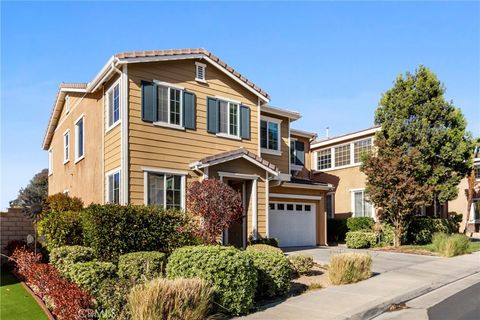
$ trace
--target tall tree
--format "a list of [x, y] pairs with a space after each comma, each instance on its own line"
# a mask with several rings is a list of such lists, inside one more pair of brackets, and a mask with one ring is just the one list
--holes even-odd
[[451, 101], [446, 101], [444, 96], [445, 88], [434, 73], [424, 66], [420, 66], [414, 74], [408, 73], [398, 76], [392, 89], [388, 90], [382, 97], [375, 114], [375, 124], [380, 125], [382, 129], [376, 134], [376, 139], [385, 140], [385, 148], [398, 148], [401, 154], [406, 154], [410, 148], [415, 147], [421, 154], [416, 164], [416, 174], [417, 180], [420, 184], [430, 186], [431, 194], [429, 203], [434, 205], [436, 215], [438, 205], [457, 198], [459, 181], [468, 174], [471, 167], [472, 142], [471, 137], [466, 131], [467, 123], [460, 109], [456, 108]]
[[33, 206], [38, 206], [43, 207], [44, 204], [47, 198], [48, 190], [48, 169], [44, 169], [38, 173], [31, 179], [29, 183], [25, 188], [21, 188], [16, 199], [10, 201], [10, 207], [24, 208], [28, 214], [29, 210]]
[[378, 217], [383, 221], [387, 221], [393, 224], [395, 231], [394, 245], [398, 247], [401, 243], [403, 228], [407, 219], [418, 209], [428, 201], [430, 196], [431, 186], [421, 184], [416, 180], [417, 170], [417, 164], [422, 156], [416, 148], [410, 148], [406, 153], [400, 147], [386, 147], [386, 140], [375, 140], [376, 151], [363, 156], [363, 161], [361, 169], [367, 176], [366, 190], [370, 200], [378, 207], [381, 208], [378, 212]]

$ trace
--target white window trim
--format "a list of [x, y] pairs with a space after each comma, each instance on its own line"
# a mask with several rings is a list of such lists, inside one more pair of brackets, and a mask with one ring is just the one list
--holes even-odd
[[475, 206], [474, 208], [475, 201], [480, 201], [480, 198], [477, 197], [472, 199], [472, 203], [471, 205], [469, 219], [468, 223], [476, 223], [480, 222], [480, 219], [474, 219], [475, 215]]
[[[314, 151], [315, 159], [315, 166], [314, 164], [315, 171], [323, 172], [334, 171], [332, 170], [342, 169], [361, 166], [362, 162], [354, 163], [354, 143], [364, 140], [371, 139], [372, 147], [373, 149], [373, 137], [369, 137], [367, 138], [363, 138], [348, 142], [349, 143], [344, 143], [330, 146], [330, 147], [319, 149]], [[350, 145], [350, 164], [346, 165], [338, 166], [335, 165], [335, 148], [344, 146], [346, 145]], [[331, 167], [324, 169], [319, 169], [318, 164], [318, 153], [325, 150], [331, 150]]]
[[217, 135], [216, 136], [221, 138], [225, 138], [239, 141], [242, 141], [242, 138], [241, 137], [229, 134], [220, 132], [219, 132], [215, 134]]
[[[78, 117], [76, 121], [74, 122], [75, 130], [74, 149], [75, 147], [75, 164], [85, 158], [85, 118], [83, 113], [82, 115]], [[80, 120], [82, 120], [83, 118], [82, 126], [83, 124], [83, 132], [82, 141], [83, 149], [83, 153], [79, 158], [78, 154], [79, 150], [78, 149], [78, 142], [77, 144], [78, 138], [78, 127], [77, 125]]]
[[[168, 106], [168, 111], [167, 122], [161, 121], [157, 121], [153, 122], [154, 125], [164, 127], [176, 129], [181, 130], [185, 130], [183, 119], [183, 93], [185, 90], [185, 88], [169, 83], [156, 80], [152, 81], [159, 86], [168, 88], [167, 95]], [[170, 122], [171, 102], [170, 104], [171, 93], [171, 89], [180, 90], [180, 111], [179, 109], [180, 124], [173, 124]], [[157, 94], [158, 96], [158, 91]], [[157, 103], [158, 104], [158, 100]]]
[[[189, 172], [184, 171], [168, 169], [151, 167], [143, 167], [141, 168], [144, 173], [144, 204], [148, 206], [148, 173], [158, 173], [166, 175], [168, 174], [177, 175], [181, 176], [181, 193], [182, 191], [181, 200], [181, 205], [180, 203], [181, 210], [185, 210], [186, 206], [186, 178]], [[164, 195], [164, 201], [166, 201], [166, 195]], [[166, 189], [164, 185], [164, 191], [166, 194]]]
[[[206, 71], [207, 65], [203, 63], [197, 62], [195, 62], [195, 79], [197, 82], [206, 83], [207, 83], [206, 78]], [[198, 73], [198, 67], [203, 68], [203, 74], [204, 78], [199, 78], [197, 77]]]
[[[291, 143], [294, 142], [298, 141], [298, 139], [296, 138], [291, 138], [290, 136], [290, 140], [289, 145], [290, 145], [289, 150], [289, 154], [290, 170], [297, 171], [301, 171], [305, 166], [306, 159], [305, 150], [305, 143], [302, 141], [304, 144], [304, 165], [298, 165], [294, 163], [291, 162], [291, 154], [290, 156], [291, 150]], [[294, 156], [296, 153], [296, 149], [292, 149], [294, 150]]]
[[[363, 202], [365, 198], [365, 188], [357, 188], [355, 189], [350, 189], [351, 201], [351, 207], [352, 217], [365, 217], [365, 215], [360, 216], [356, 215], [355, 210], [355, 198], [354, 196], [355, 192], [363, 192]], [[375, 208], [373, 204], [373, 203], [370, 203], [372, 210], [372, 214], [371, 218], [377, 219], [376, 218]]]
[[51, 176], [53, 173], [53, 150], [51, 147], [48, 151], [48, 176]]
[[[64, 164], [68, 163], [70, 160], [69, 154], [70, 154], [71, 139], [70, 134], [70, 130], [68, 129], [64, 132], [63, 137], [63, 155], [64, 153], [63, 160], [64, 160], [63, 163]], [[66, 153], [66, 148], [67, 146], [65, 142], [66, 142], [65, 139], [67, 135], [68, 137], [68, 150]]]
[[106, 173], [105, 172], [106, 190], [106, 199], [105, 203], [111, 203], [109, 198], [110, 194], [110, 190], [109, 177], [113, 175], [118, 173], [119, 175], [119, 204], [122, 204], [122, 200], [121, 183], [121, 169], [119, 166], [118, 168], [111, 170]]
[[[121, 122], [122, 115], [121, 114], [121, 101], [122, 97], [120, 79], [118, 79], [114, 84], [110, 86], [108, 90], [106, 92], [106, 99], [107, 103], [106, 104], [107, 113], [106, 120], [107, 124], [106, 129], [106, 133], [108, 132], [120, 124]], [[110, 108], [109, 93], [118, 85], [119, 87], [119, 119], [110, 125], [109, 123], [110, 115]]]
[[[220, 132], [216, 133], [216, 136], [223, 138], [226, 138], [240, 141], [242, 140], [241, 136], [240, 119], [240, 106], [242, 105], [241, 101], [233, 100], [232, 99], [220, 96], [216, 96], [214, 97], [217, 101], [218, 105], [219, 108], [220, 106], [220, 101], [228, 103], [227, 104], [227, 121], [228, 133]], [[237, 135], [230, 134], [230, 105], [233, 104], [237, 105], [237, 126], [238, 130], [237, 131]]]
[[[327, 219], [334, 219], [335, 217], [335, 192], [327, 192], [325, 198], [325, 212]], [[331, 196], [332, 198], [332, 213], [330, 218], [328, 215], [326, 203], [328, 196]]]
[[[261, 121], [266, 121], [267, 123], [267, 148], [268, 146], [268, 122], [275, 123], [278, 125], [277, 139], [278, 141], [278, 149], [261, 148], [261, 153], [269, 154], [274, 155], [281, 156], [282, 154], [281, 141], [281, 126], [282, 120], [266, 116], [261, 116]], [[259, 126], [260, 136], [260, 146], [261, 144], [261, 131]], [[290, 163], [290, 158], [289, 161]]]

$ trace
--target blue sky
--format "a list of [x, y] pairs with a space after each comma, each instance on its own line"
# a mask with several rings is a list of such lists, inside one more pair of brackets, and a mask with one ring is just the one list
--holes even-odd
[[382, 93], [391, 87], [396, 76], [403, 71], [413, 71], [420, 63], [430, 67], [447, 86], [446, 96], [462, 109], [469, 123], [469, 128], [476, 136], [480, 134], [480, 4], [476, 2], [411, 2], [397, 3], [387, 2], [253, 3], [151, 3], [106, 2], [98, 3], [23, 3], [1, 2], [1, 208], [5, 208], [21, 186], [25, 185], [34, 173], [47, 166], [47, 154], [40, 148], [59, 82], [89, 82], [112, 54], [122, 51], [192, 47], [203, 47], [211, 51], [267, 91], [272, 97], [272, 105], [299, 111], [304, 115], [294, 126], [323, 134], [329, 125], [331, 136], [368, 127], [373, 124], [373, 113]]

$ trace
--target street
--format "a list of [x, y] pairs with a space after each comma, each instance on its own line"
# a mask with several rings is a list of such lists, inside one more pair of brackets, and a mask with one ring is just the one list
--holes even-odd
[[480, 318], [480, 282], [473, 285], [451, 296], [440, 303], [428, 309], [428, 318], [434, 320], [475, 320]]

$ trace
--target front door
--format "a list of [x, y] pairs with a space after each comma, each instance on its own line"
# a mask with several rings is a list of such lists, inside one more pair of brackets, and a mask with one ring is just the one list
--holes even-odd
[[227, 184], [240, 194], [242, 201], [243, 207], [243, 211], [242, 218], [238, 221], [233, 223], [228, 229], [225, 235], [225, 243], [228, 245], [232, 245], [238, 248], [242, 248], [246, 246], [246, 222], [245, 189], [245, 181], [229, 180]]

